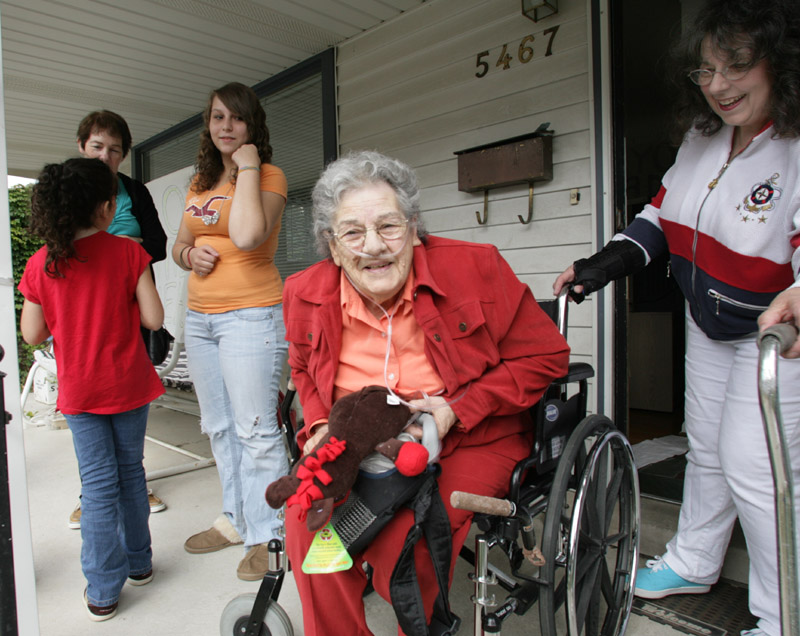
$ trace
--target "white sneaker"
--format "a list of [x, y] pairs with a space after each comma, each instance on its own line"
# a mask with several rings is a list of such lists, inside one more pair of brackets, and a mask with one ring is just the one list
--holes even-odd
[[81, 505], [79, 500], [77, 505], [69, 517], [68, 526], [71, 529], [80, 529], [81, 511]]
[[155, 513], [160, 512], [166, 509], [166, 504], [157, 496], [153, 493], [152, 489], [148, 489], [148, 500], [151, 513]]
[[768, 636], [766, 632], [760, 628], [756, 627], [756, 628], [740, 631], [740, 636]]

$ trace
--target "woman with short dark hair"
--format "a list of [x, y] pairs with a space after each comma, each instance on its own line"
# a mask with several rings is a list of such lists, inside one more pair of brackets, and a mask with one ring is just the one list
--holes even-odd
[[80, 122], [77, 133], [78, 152], [84, 157], [101, 159], [119, 179], [118, 188], [117, 209], [108, 233], [124, 236], [140, 243], [152, 258], [151, 264], [163, 260], [166, 256], [166, 248], [167, 238], [159, 219], [157, 210], [149, 192], [144, 184], [118, 172], [119, 167], [130, 151], [132, 138], [129, 128], [125, 119], [116, 113], [105, 110], [91, 112]]

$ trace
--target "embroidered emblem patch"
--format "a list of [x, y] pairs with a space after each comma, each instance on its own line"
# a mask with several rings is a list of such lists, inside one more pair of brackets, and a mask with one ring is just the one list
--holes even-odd
[[[218, 200], [227, 200], [231, 197], [218, 195], [210, 198], [200, 207], [196, 204], [192, 204], [187, 207], [185, 212], [191, 214], [191, 216], [200, 218], [206, 226], [218, 223], [220, 214], [219, 209], [215, 210], [211, 208], [211, 204]], [[220, 207], [221, 203], [220, 205], [214, 207]]]
[[766, 223], [767, 219], [766, 213], [769, 212], [775, 208], [775, 204], [781, 197], [782, 193], [782, 189], [776, 186], [780, 176], [779, 173], [775, 173], [765, 181], [755, 184], [744, 198], [742, 204], [736, 207], [740, 213], [741, 220], [744, 222], [753, 221], [759, 223]]

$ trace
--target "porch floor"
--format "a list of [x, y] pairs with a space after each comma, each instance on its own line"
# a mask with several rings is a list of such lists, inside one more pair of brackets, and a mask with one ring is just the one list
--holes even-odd
[[[55, 430], [43, 425], [26, 424], [25, 440], [40, 631], [42, 636], [80, 636], [103, 633], [117, 636], [185, 634], [216, 636], [219, 632], [219, 621], [226, 604], [239, 594], [258, 591], [258, 583], [238, 580], [235, 572], [243, 551], [236, 547], [204, 555], [186, 554], [182, 545], [189, 535], [209, 527], [219, 510], [220, 486], [214, 466], [158, 479], [148, 484], [169, 507], [149, 518], [153, 544], [155, 579], [150, 585], [123, 588], [117, 616], [106, 623], [92, 623], [87, 616], [81, 598], [85, 583], [79, 564], [81, 532], [67, 528], [68, 517], [77, 503], [80, 489], [78, 472], [69, 429]], [[207, 438], [199, 432], [199, 417], [153, 405], [148, 426], [148, 435], [205, 456], [211, 456]], [[454, 611], [463, 619], [461, 634], [472, 634], [472, 585], [468, 578], [469, 566], [459, 559], [451, 595]], [[376, 636], [388, 636], [398, 633], [392, 608], [374, 593], [366, 599], [368, 623]], [[147, 441], [145, 463], [148, 474], [189, 461], [183, 454]], [[303, 635], [301, 608], [291, 572], [287, 575], [279, 601], [290, 617], [296, 636]], [[631, 615], [627, 633], [632, 636], [666, 636], [682, 633], [638, 615]], [[539, 634], [537, 608], [533, 608], [527, 617], [513, 616], [504, 623], [504, 635]], [[27, 410], [43, 409], [30, 397]]]

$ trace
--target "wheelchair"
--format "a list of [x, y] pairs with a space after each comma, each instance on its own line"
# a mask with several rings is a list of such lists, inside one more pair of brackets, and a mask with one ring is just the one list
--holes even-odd
[[[535, 425], [535, 442], [530, 456], [514, 467], [506, 500], [454, 492], [450, 504], [475, 512], [474, 548], [463, 546], [459, 555], [475, 568], [470, 576], [473, 583], [473, 635], [501, 634], [503, 622], [512, 615], [524, 615], [538, 602], [542, 636], [614, 636], [624, 633], [630, 615], [639, 550], [640, 520], [638, 479], [630, 444], [607, 417], [599, 415], [586, 416], [588, 381], [595, 373], [588, 363], [570, 363], [567, 376], [554, 381], [530, 412]], [[257, 594], [240, 595], [226, 606], [220, 625], [222, 636], [293, 636], [292, 624], [277, 601], [285, 571], [281, 541], [270, 542], [270, 553], [275, 556]], [[563, 293], [558, 299], [539, 303], [567, 337], [567, 296]], [[281, 425], [285, 428], [290, 452], [297, 458], [291, 409], [291, 390], [281, 404]], [[460, 631], [460, 620], [449, 623], [434, 615], [430, 630], [431, 636], [451, 636]], [[496, 586], [507, 592], [503, 601], [496, 600]]]

